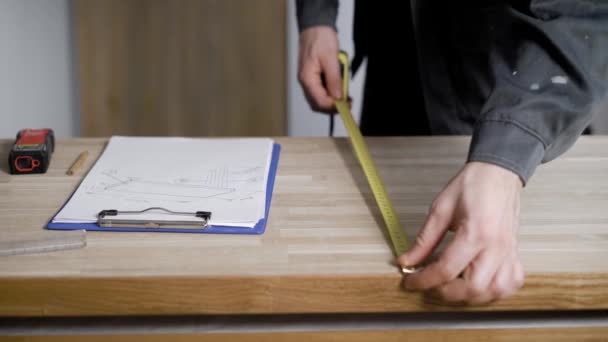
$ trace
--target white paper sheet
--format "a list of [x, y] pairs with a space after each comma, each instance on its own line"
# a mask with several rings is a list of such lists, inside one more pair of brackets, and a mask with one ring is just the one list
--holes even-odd
[[[54, 218], [52, 222], [87, 223], [96, 222], [100, 210], [113, 209], [124, 211], [137, 211], [153, 207], [160, 207], [180, 212], [212, 211], [210, 225], [253, 227], [265, 215], [266, 188], [274, 141], [264, 138], [224, 139], [130, 137], [112, 137], [107, 147], [67, 204]], [[160, 220], [175, 220], [158, 210], [130, 217], [121, 214], [121, 219]], [[194, 217], [179, 216], [181, 221], [200, 220]]]

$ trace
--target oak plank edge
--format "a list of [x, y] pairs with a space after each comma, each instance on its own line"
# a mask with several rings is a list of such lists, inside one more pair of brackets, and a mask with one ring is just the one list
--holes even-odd
[[[501, 341], [570, 341], [574, 340], [597, 341], [604, 341], [608, 333], [608, 327], [558, 328], [552, 327], [550, 328], [515, 328], [493, 329], [402, 330], [366, 331], [325, 331], [303, 332], [267, 332], [225, 333], [189, 333], [167, 334], [111, 334], [112, 341], [165, 341], [169, 340], [182, 342], [203, 340], [208, 342], [219, 341], [245, 341], [249, 342], [276, 341], [308, 342], [313, 341], [349, 342], [366, 341], [426, 341], [432, 340], [451, 341], [485, 341], [497, 339]], [[4, 341], [18, 341], [23, 342], [48, 341], [106, 341], [109, 336], [100, 334], [90, 335], [69, 335], [13, 337], [0, 338]]]
[[447, 311], [589, 310], [608, 309], [608, 275], [601, 273], [548, 273], [529, 275], [523, 288], [512, 297], [486, 306], [450, 306], [429, 302], [422, 294], [403, 291], [400, 276], [373, 275], [267, 276], [169, 277], [0, 277], [0, 317], [96, 316], [219, 314], [356, 313]]

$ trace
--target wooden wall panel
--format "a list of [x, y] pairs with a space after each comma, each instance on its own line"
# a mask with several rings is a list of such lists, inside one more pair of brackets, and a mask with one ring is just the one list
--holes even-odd
[[286, 35], [285, 0], [74, 0], [72, 4], [76, 32], [81, 106], [81, 135], [86, 136], [106, 136], [114, 134], [208, 136], [243, 136], [284, 135], [286, 131]]

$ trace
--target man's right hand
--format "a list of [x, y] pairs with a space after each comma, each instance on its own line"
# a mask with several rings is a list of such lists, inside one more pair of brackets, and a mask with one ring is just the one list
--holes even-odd
[[[336, 31], [333, 28], [325, 26], [317, 26], [306, 29], [300, 33], [299, 44], [299, 69], [298, 78], [306, 96], [308, 102], [312, 109], [319, 112], [328, 113], [335, 113], [335, 109], [334, 100], [341, 98], [342, 94], [340, 67], [338, 59], [339, 45]], [[324, 85], [322, 79], [323, 74], [326, 84]]]

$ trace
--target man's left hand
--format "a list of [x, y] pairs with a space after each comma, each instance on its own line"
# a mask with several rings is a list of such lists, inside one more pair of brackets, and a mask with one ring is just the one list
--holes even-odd
[[513, 172], [492, 164], [480, 162], [470, 162], [456, 175], [434, 201], [425, 223], [417, 238], [413, 247], [399, 258], [399, 263], [404, 266], [418, 265], [430, 256], [449, 229], [455, 231], [454, 237], [436, 261], [432, 262], [421, 271], [407, 276], [404, 282], [406, 289], [429, 291], [431, 295], [447, 302], [474, 304], [481, 304], [507, 297], [523, 286], [524, 272], [519, 258], [517, 246], [517, 234], [519, 226], [520, 198], [522, 183], [519, 177]]

